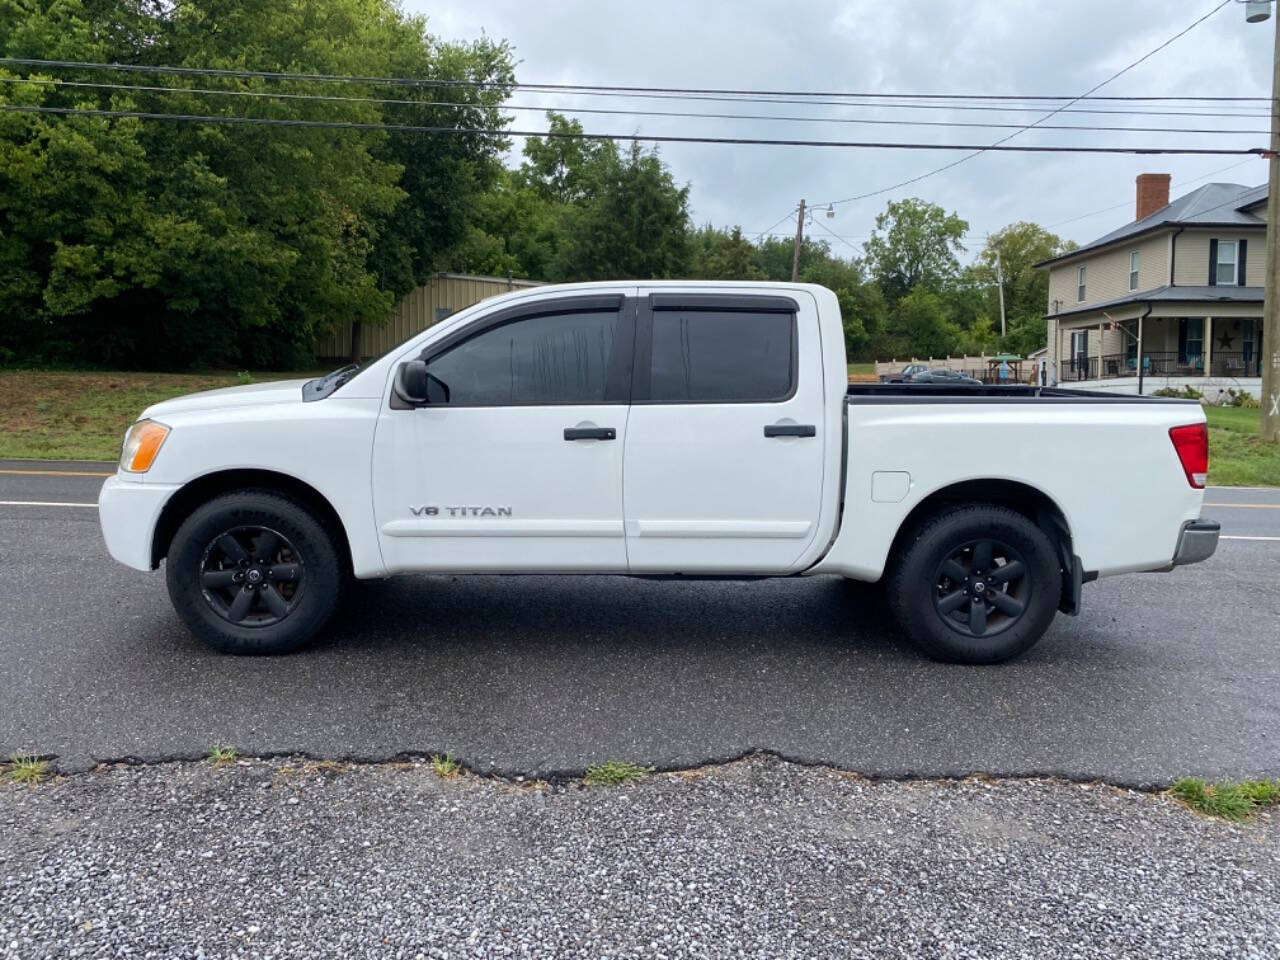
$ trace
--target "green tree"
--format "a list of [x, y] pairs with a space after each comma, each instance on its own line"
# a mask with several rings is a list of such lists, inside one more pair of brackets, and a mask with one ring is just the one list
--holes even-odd
[[690, 276], [700, 279], [748, 280], [764, 280], [764, 274], [756, 262], [757, 248], [744, 237], [739, 226], [735, 226], [728, 232], [708, 226], [695, 233], [691, 239], [692, 248]]
[[690, 263], [688, 186], [678, 187], [656, 151], [646, 151], [635, 141], [625, 153], [604, 150], [597, 162], [600, 171], [594, 194], [568, 209], [565, 216], [565, 238], [552, 269], [554, 279], [569, 280], [682, 277], [688, 274]]
[[[987, 312], [999, 320], [998, 272], [1002, 278], [1008, 334], [1001, 346], [1011, 352], [1026, 353], [1045, 346], [1048, 287], [1048, 272], [1034, 267], [1039, 263], [1075, 248], [1075, 244], [1062, 239], [1037, 224], [1023, 221], [1011, 224], [990, 235], [971, 270], [974, 282], [987, 290]], [[995, 267], [998, 255], [1000, 270]]]
[[864, 248], [867, 267], [888, 300], [893, 303], [917, 287], [937, 291], [955, 280], [960, 271], [958, 255], [965, 251], [963, 240], [969, 223], [933, 203], [912, 198], [901, 201], [891, 201], [884, 212], [878, 215], [870, 238]]
[[955, 350], [961, 340], [961, 331], [948, 317], [944, 302], [938, 294], [924, 286], [918, 286], [898, 301], [894, 309], [896, 316], [896, 328], [905, 339], [910, 352], [919, 357], [946, 357]]
[[604, 174], [617, 159], [617, 149], [614, 141], [597, 141], [584, 138], [581, 122], [550, 110], [547, 114], [549, 137], [529, 137], [524, 148], [524, 160], [517, 174], [517, 183], [531, 188], [543, 199], [553, 204], [568, 205], [584, 203], [601, 187]]
[[[459, 106], [434, 109], [366, 102], [361, 97], [428, 99], [437, 91], [350, 83], [336, 100], [332, 83], [219, 76], [149, 78], [71, 69], [2, 86], [0, 100], [35, 106], [374, 124], [374, 129], [331, 129], [9, 113], [0, 116], [0, 312], [23, 320], [0, 328], [0, 356], [135, 366], [220, 365], [272, 366], [307, 363], [315, 336], [344, 319], [381, 323], [398, 295], [436, 266], [468, 234], [471, 202], [500, 172], [500, 103], [511, 74], [510, 54], [501, 44], [442, 45], [389, 0], [63, 0], [55, 3], [0, 3], [0, 51], [9, 56], [307, 73], [483, 80], [495, 87], [460, 86], [440, 92]], [[460, 137], [406, 137], [375, 129], [378, 122], [441, 122], [441, 118], [487, 131]], [[165, 91], [68, 86], [55, 80], [165, 87]], [[280, 93], [328, 96], [328, 101], [281, 98]]]

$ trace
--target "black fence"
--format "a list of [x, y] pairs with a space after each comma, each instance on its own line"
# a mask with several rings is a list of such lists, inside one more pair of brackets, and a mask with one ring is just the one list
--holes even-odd
[[[1176, 351], [1144, 351], [1142, 371], [1145, 376], [1185, 376], [1260, 377], [1261, 365], [1260, 355], [1255, 351], [1214, 351], [1209, 358], [1210, 368], [1206, 374], [1205, 355]], [[1060, 361], [1059, 382], [1065, 382], [1138, 376], [1137, 354], [1105, 354], [1100, 356], [1075, 356]]]

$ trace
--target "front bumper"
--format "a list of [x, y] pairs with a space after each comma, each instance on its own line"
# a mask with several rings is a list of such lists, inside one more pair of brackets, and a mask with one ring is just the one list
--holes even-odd
[[109, 553], [116, 560], [130, 567], [143, 571], [152, 569], [152, 544], [154, 532], [163, 507], [178, 486], [123, 480], [118, 475], [108, 478], [104, 483], [98, 498], [100, 524]]
[[1179, 536], [1172, 564], [1177, 566], [1200, 562], [1215, 554], [1220, 534], [1220, 523], [1212, 520], [1198, 519], [1184, 523]]

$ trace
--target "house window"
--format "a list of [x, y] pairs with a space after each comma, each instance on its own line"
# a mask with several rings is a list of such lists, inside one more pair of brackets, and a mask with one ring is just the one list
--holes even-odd
[[1227, 241], [1219, 240], [1217, 244], [1216, 285], [1237, 285], [1237, 243], [1233, 241]]
[[1138, 291], [1139, 285], [1140, 256], [1139, 251], [1131, 251], [1129, 259], [1129, 291]]
[[1082, 265], [1077, 268], [1077, 302], [1083, 302], [1086, 297], [1086, 267]]

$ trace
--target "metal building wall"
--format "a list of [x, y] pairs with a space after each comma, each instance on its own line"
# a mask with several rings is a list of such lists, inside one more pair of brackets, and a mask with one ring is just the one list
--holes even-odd
[[[388, 322], [382, 325], [363, 324], [360, 333], [360, 358], [379, 356], [447, 316], [490, 297], [511, 291], [541, 285], [534, 281], [445, 273], [433, 276], [427, 284], [411, 291], [396, 305]], [[352, 330], [350, 321], [346, 321], [333, 332], [316, 342], [317, 359], [345, 359], [349, 358]]]

